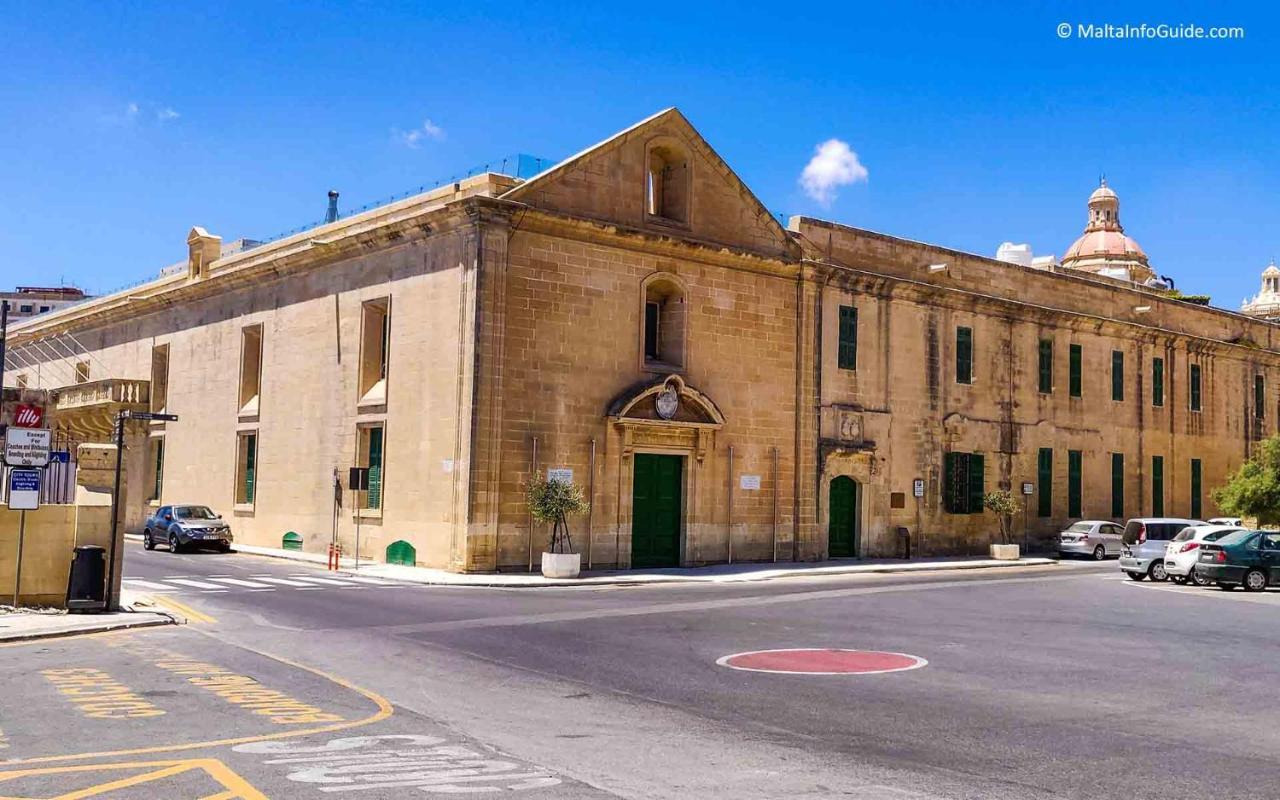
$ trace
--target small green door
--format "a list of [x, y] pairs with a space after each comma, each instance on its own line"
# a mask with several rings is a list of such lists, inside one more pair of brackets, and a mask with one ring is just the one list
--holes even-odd
[[632, 568], [678, 566], [681, 519], [681, 497], [683, 458], [679, 456], [647, 454], [635, 454], [634, 460], [632, 523]]
[[857, 500], [858, 488], [856, 482], [847, 476], [837, 476], [831, 483], [829, 493], [829, 558], [857, 557]]

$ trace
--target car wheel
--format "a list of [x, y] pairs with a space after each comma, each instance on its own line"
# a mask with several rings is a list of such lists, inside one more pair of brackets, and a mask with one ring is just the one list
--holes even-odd
[[149, 529], [144, 531], [144, 539], [143, 544], [145, 550], [154, 550], [155, 544]]
[[1093, 552], [1093, 558], [1097, 561], [1101, 561], [1105, 559], [1106, 555], [1106, 551], [1104, 545], [1098, 545]]
[[1167, 580], [1168, 576], [1163, 560], [1156, 560], [1151, 565], [1149, 569], [1149, 576], [1153, 582], [1161, 582]]
[[1190, 580], [1196, 587], [1206, 587], [1210, 585], [1210, 581], [1206, 578], [1197, 570], [1193, 568], [1190, 574]]
[[1246, 591], [1255, 592], [1259, 592], [1266, 589], [1268, 582], [1266, 574], [1260, 570], [1255, 569], [1248, 572], [1243, 578], [1242, 585]]
[[178, 553], [180, 548], [177, 536], [171, 533], [169, 536], [168, 541], [170, 552], [174, 553]]
[[1179, 585], [1185, 585], [1187, 581], [1187, 578], [1183, 576], [1174, 576], [1170, 575], [1168, 579], [1173, 583]]
[[1135, 581], [1142, 581], [1147, 577], [1145, 573], [1129, 571], [1125, 574], [1127, 574], [1129, 578]]
[[1237, 587], [1233, 584], [1223, 583], [1219, 582], [1217, 585], [1220, 590], [1227, 591], [1232, 591]]

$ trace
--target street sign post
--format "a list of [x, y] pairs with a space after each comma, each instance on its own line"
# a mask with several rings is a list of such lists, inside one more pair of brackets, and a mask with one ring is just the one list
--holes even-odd
[[358, 565], [360, 554], [359, 546], [360, 542], [360, 525], [361, 519], [360, 510], [356, 501], [356, 491], [369, 491], [369, 467], [349, 467], [349, 487], [352, 493], [352, 509], [355, 516], [355, 554], [354, 569], [358, 570]]
[[119, 509], [122, 474], [122, 456], [124, 448], [124, 437], [125, 421], [130, 420], [157, 421], [177, 421], [179, 415], [127, 410], [118, 412], [115, 423], [115, 442], [116, 446], [114, 483], [112, 492], [110, 544], [108, 553], [107, 576], [107, 590], [105, 594], [105, 607], [108, 611], [112, 610], [115, 569], [117, 554], [116, 542], [118, 534], [119, 518]]
[[178, 415], [165, 413], [133, 411], [126, 411], [122, 413], [123, 418], [128, 419], [150, 421], [176, 421], [179, 419]]
[[52, 436], [50, 429], [25, 428], [10, 426], [5, 433], [4, 462], [11, 467], [44, 467], [49, 462]]
[[20, 510], [19, 532], [15, 568], [15, 582], [13, 596], [13, 604], [16, 609], [19, 603], [21, 575], [25, 530], [25, 518], [27, 510], [38, 510], [39, 500], [41, 472], [35, 469], [21, 469], [15, 468], [10, 471], [8, 490], [9, 510]]

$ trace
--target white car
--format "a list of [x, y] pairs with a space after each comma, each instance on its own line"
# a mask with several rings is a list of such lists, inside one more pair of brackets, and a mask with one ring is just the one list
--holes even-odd
[[1208, 524], [1213, 525], [1226, 525], [1230, 526], [1243, 527], [1243, 518], [1223, 517], [1218, 518], [1213, 518], [1208, 520]]
[[1212, 582], [1196, 573], [1195, 566], [1199, 557], [1201, 544], [1215, 541], [1229, 534], [1243, 529], [1236, 525], [1211, 524], [1184, 528], [1166, 547], [1164, 567], [1169, 578], [1176, 583], [1185, 583], [1189, 581], [1198, 586], [1207, 586]]
[[1060, 555], [1067, 556], [1084, 555], [1099, 561], [1109, 556], [1120, 556], [1123, 543], [1123, 527], [1109, 521], [1085, 520], [1074, 523], [1060, 533], [1057, 549]]

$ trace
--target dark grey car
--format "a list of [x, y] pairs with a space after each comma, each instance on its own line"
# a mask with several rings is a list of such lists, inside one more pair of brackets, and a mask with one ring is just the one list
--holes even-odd
[[173, 553], [189, 547], [218, 549], [223, 552], [230, 551], [234, 536], [226, 522], [206, 506], [198, 505], [166, 505], [160, 507], [144, 524], [144, 547], [149, 550], [154, 549], [157, 544], [166, 544]]

